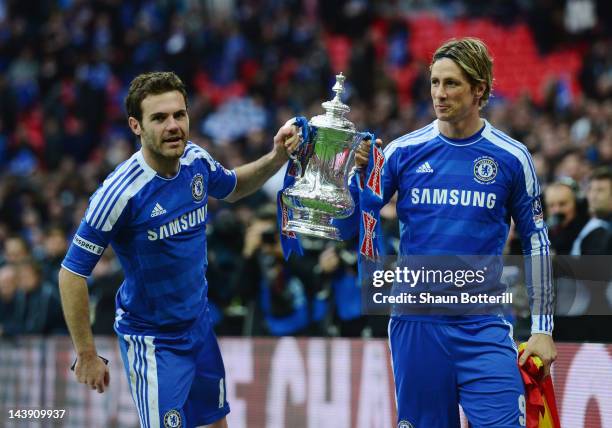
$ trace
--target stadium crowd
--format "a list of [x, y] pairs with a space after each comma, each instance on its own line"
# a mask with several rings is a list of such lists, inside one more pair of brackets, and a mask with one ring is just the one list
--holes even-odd
[[[610, 168], [612, 156], [612, 46], [606, 2], [595, 2], [600, 22], [577, 33], [567, 30], [542, 33], [543, 24], [564, 26], [557, 21], [542, 23], [542, 10], [549, 2], [537, 2], [530, 9], [521, 2], [492, 1], [486, 9], [446, 1], [380, 2], [349, 0], [323, 1], [191, 1], [41, 0], [34, 2], [0, 1], [0, 336], [64, 333], [56, 273], [91, 196], [105, 176], [139, 147], [126, 124], [123, 102], [129, 81], [139, 73], [151, 70], [173, 70], [188, 84], [192, 140], [205, 148], [228, 169], [257, 158], [270, 150], [273, 132], [292, 115], [314, 116], [322, 111], [320, 103], [328, 99], [335, 72], [326, 42], [327, 34], [342, 34], [352, 40], [347, 70], [349, 117], [359, 129], [372, 131], [386, 143], [433, 120], [426, 66], [410, 56], [410, 27], [403, 17], [424, 8], [451, 19], [476, 13], [502, 25], [513, 25], [504, 11], [508, 4], [525, 11], [542, 54], [565, 45], [580, 51], [579, 93], [569, 93], [561, 81], [550, 81], [539, 104], [529, 92], [513, 100], [495, 92], [484, 114], [494, 125], [528, 145], [545, 192], [545, 212], [555, 253], [568, 255], [597, 203], [597, 217], [605, 221], [609, 232], [612, 203]], [[387, 334], [384, 317], [362, 317], [354, 245], [309, 239], [304, 240], [305, 258], [283, 262], [276, 227], [275, 191], [281, 186], [279, 177], [253, 196], [231, 206], [221, 201], [209, 201], [209, 293], [219, 334], [285, 335], [290, 334], [363, 336]], [[121, 268], [109, 247], [89, 280], [94, 333], [111, 334], [114, 317], [114, 295], [122, 280]], [[412, 63], [418, 71], [409, 88], [409, 97], [400, 99], [392, 76], [394, 68]], [[383, 210], [390, 249], [394, 247], [397, 223], [393, 205]], [[591, 250], [591, 254], [610, 254], [609, 234]], [[593, 172], [604, 187], [599, 196], [590, 196]], [[370, 28], [376, 23], [385, 22], [386, 37], [373, 37]], [[510, 240], [510, 253], [520, 247]]]

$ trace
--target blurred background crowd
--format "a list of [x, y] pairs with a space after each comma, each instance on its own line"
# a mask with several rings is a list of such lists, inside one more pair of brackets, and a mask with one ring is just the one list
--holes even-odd
[[[139, 148], [127, 125], [123, 104], [129, 82], [139, 73], [154, 70], [174, 70], [188, 85], [192, 139], [230, 169], [269, 152], [275, 131], [289, 118], [299, 114], [309, 118], [322, 112], [321, 102], [330, 99], [335, 74], [342, 70], [347, 77], [349, 118], [361, 130], [371, 130], [386, 143], [433, 120], [429, 91], [428, 64], [435, 47], [448, 37], [473, 35], [482, 38], [491, 48], [495, 60], [493, 97], [483, 113], [494, 125], [526, 144], [533, 156], [537, 173], [545, 189], [545, 213], [555, 254], [609, 254], [612, 201], [612, 4], [604, 0], [377, 1], [359, 0], [136, 0], [128, 2], [117, 0], [0, 0], [0, 336], [65, 333], [57, 282], [59, 266], [93, 192], [109, 172]], [[362, 317], [354, 244], [304, 239], [305, 257], [283, 262], [278, 240], [274, 199], [282, 178], [276, 177], [256, 194], [234, 205], [209, 201], [209, 295], [218, 335], [306, 335], [385, 336], [385, 317]], [[111, 335], [114, 316], [114, 295], [122, 280], [121, 268], [109, 247], [89, 279], [93, 332]], [[397, 220], [392, 203], [383, 212], [390, 249], [397, 244]], [[599, 339], [580, 335], [562, 321], [556, 331], [563, 339]], [[511, 234], [507, 252], [521, 251]]]

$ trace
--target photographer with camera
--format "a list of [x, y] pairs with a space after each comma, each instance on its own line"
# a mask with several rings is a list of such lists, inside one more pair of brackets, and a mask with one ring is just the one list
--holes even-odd
[[333, 325], [338, 327], [332, 327], [330, 333], [344, 337], [359, 337], [371, 335], [371, 330], [367, 324], [368, 318], [361, 313], [361, 294], [357, 271], [357, 256], [356, 251], [348, 249], [345, 243], [339, 243], [328, 246], [324, 251], [320, 253], [318, 263], [313, 271], [320, 277], [318, 283], [322, 284], [322, 288], [333, 293], [332, 303], [333, 307]]
[[313, 275], [313, 268], [316, 261], [310, 257], [292, 258], [285, 263], [276, 226], [276, 206], [266, 205], [257, 211], [256, 218], [246, 230], [243, 251], [244, 264], [237, 278], [241, 278], [243, 296], [250, 295], [257, 303], [254, 309], [254, 321], [251, 335], [268, 334], [274, 336], [308, 334], [322, 334], [321, 323], [327, 310], [327, 303], [324, 295], [319, 294]]

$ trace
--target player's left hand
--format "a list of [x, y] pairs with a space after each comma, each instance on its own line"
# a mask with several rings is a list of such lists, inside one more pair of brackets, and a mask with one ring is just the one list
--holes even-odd
[[[355, 152], [355, 164], [357, 168], [361, 168], [365, 169], [369, 162], [369, 155], [371, 147], [371, 142], [368, 138], [367, 140], [362, 140]], [[375, 143], [378, 147], [382, 147], [382, 139], [376, 139]]]
[[526, 362], [528, 357], [533, 355], [537, 356], [542, 360], [544, 369], [544, 376], [550, 375], [550, 367], [557, 357], [557, 353], [555, 345], [551, 336], [546, 334], [538, 333], [531, 334], [524, 351], [519, 360], [521, 366]]
[[281, 157], [285, 161], [288, 159], [289, 155], [295, 151], [301, 141], [301, 134], [298, 127], [294, 123], [294, 119], [292, 118], [283, 125], [278, 131], [274, 138], [274, 150], [275, 156]]

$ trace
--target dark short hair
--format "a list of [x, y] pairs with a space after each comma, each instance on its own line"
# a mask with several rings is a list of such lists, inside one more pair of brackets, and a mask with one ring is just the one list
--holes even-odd
[[603, 167], [599, 167], [594, 170], [589, 178], [589, 182], [591, 182], [595, 180], [608, 180], [612, 181], [612, 168], [611, 168], [607, 166], [601, 166]]
[[175, 91], [179, 91], [183, 96], [187, 106], [187, 94], [185, 85], [179, 77], [174, 72], [149, 72], [139, 75], [133, 79], [129, 87], [128, 93], [125, 100], [125, 106], [128, 117], [135, 117], [140, 123], [142, 120], [142, 109], [141, 102], [149, 95], [157, 95], [168, 92]]

